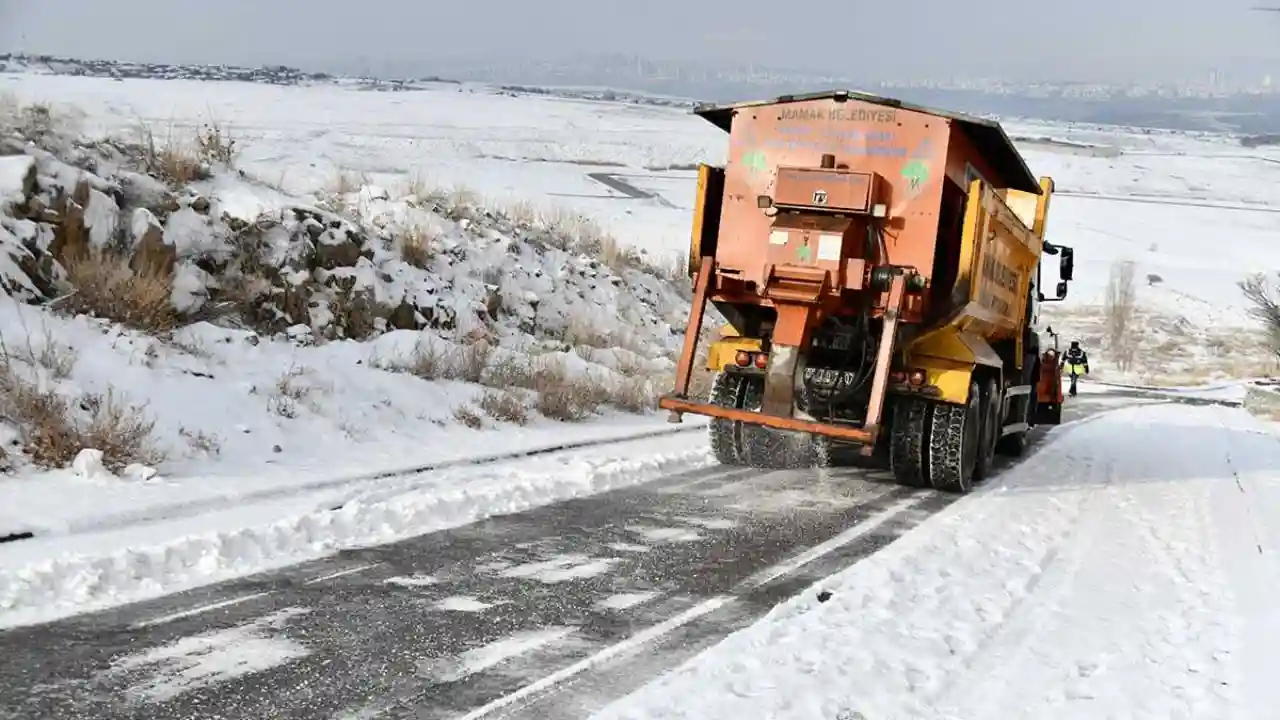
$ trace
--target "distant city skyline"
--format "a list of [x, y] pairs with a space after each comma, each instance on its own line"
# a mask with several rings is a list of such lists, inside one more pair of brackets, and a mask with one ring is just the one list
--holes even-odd
[[779, 5], [758, 0], [624, 3], [620, 0], [545, 0], [538, 4], [501, 0], [488, 3], [423, 4], [399, 0], [368, 0], [358, 3], [318, 0], [302, 5], [243, 0], [128, 0], [117, 3], [83, 0], [39, 2], [0, 0], [0, 49], [72, 56], [173, 63], [282, 64], [325, 71], [396, 68], [398, 74], [431, 74], [443, 68], [564, 59], [606, 52], [638, 53], [657, 61], [695, 62], [721, 68], [752, 63], [822, 74], [893, 80], [958, 77], [1099, 82], [1161, 82], [1218, 72], [1228, 75], [1280, 74], [1280, 13], [1251, 12], [1249, 3], [1224, 5], [1190, 0], [1079, 0], [1054, 6], [1011, 6], [1002, 0], [901, 0], [893, 5], [873, 5], [865, 0], [811, 0], [779, 23]]

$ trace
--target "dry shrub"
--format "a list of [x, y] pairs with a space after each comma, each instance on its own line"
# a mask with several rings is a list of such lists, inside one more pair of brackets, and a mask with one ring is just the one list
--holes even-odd
[[568, 321], [561, 339], [571, 347], [585, 346], [592, 348], [609, 348], [615, 345], [610, 333], [596, 325], [589, 319], [580, 315], [574, 315]]
[[451, 220], [458, 220], [472, 216], [485, 204], [485, 199], [480, 193], [467, 186], [458, 184], [448, 188], [431, 187], [414, 178], [408, 186], [409, 194], [416, 198], [419, 205], [433, 210]]
[[468, 428], [477, 430], [483, 428], [483, 421], [479, 414], [469, 407], [464, 405], [454, 408], [453, 413], [454, 419]]
[[540, 413], [549, 418], [561, 420], [581, 420], [593, 414], [609, 400], [609, 393], [603, 385], [592, 378], [571, 378], [563, 361], [556, 359], [533, 359], [513, 356], [492, 364], [483, 376], [484, 384], [496, 388], [519, 388], [532, 391], [538, 395], [533, 407]]
[[537, 385], [537, 379], [539, 364], [528, 358], [511, 355], [490, 363], [482, 379], [482, 383], [490, 387], [501, 389], [508, 388], [519, 388], [533, 390]]
[[464, 346], [457, 352], [457, 361], [455, 367], [456, 374], [455, 379], [473, 383], [479, 383], [483, 380], [493, 352], [493, 346], [486, 342], [481, 341]]
[[527, 420], [528, 404], [512, 390], [527, 390], [537, 394], [533, 408], [548, 418], [571, 421], [582, 420], [597, 413], [606, 404], [631, 412], [646, 412], [654, 407], [656, 398], [648, 378], [639, 373], [611, 388], [599, 379], [589, 375], [572, 376], [561, 359], [534, 359], [513, 354], [493, 360], [493, 346], [482, 341], [451, 351], [441, 350], [431, 343], [421, 342], [407, 360], [395, 364], [374, 360], [373, 365], [394, 372], [406, 372], [427, 380], [455, 380], [482, 384], [491, 389], [482, 394], [478, 402], [481, 411], [493, 419], [524, 424]]
[[314, 409], [318, 406], [312, 396], [317, 388], [303, 379], [310, 371], [307, 367], [292, 366], [279, 375], [267, 400], [269, 411], [284, 418], [291, 419], [298, 417], [300, 404]]
[[403, 230], [398, 236], [400, 256], [405, 263], [413, 267], [424, 270], [428, 269], [434, 254], [433, 244], [434, 233], [424, 226], [414, 225]]
[[656, 409], [658, 396], [652, 383], [647, 377], [630, 377], [622, 382], [613, 393], [612, 404], [625, 411], [635, 413], [646, 413]]
[[405, 372], [425, 380], [457, 380], [479, 384], [486, 374], [493, 348], [489, 343], [482, 341], [458, 348], [448, 349], [441, 348], [435, 343], [423, 340], [416, 344], [412, 352], [406, 360], [386, 361], [374, 360], [375, 366], [393, 372]]
[[1250, 304], [1249, 315], [1261, 324], [1269, 342], [1271, 351], [1280, 359], [1280, 291], [1275, 286], [1271, 278], [1266, 274], [1258, 273], [1237, 283]]
[[503, 212], [515, 227], [530, 227], [535, 225], [539, 222], [541, 215], [535, 206], [529, 200], [518, 200], [508, 204], [503, 208]]
[[484, 202], [483, 196], [475, 190], [465, 185], [458, 184], [450, 188], [447, 195], [447, 209], [456, 212], [475, 209], [481, 206]]
[[331, 194], [341, 196], [358, 192], [364, 185], [368, 184], [368, 177], [364, 174], [342, 168], [338, 168], [330, 179], [327, 190]]
[[626, 352], [615, 352], [614, 357], [615, 361], [614, 368], [619, 374], [627, 378], [633, 378], [646, 375], [644, 362], [639, 354]]
[[1121, 371], [1127, 371], [1132, 365], [1136, 349], [1136, 341], [1132, 331], [1136, 308], [1136, 294], [1134, 285], [1135, 265], [1132, 261], [1117, 261], [1112, 267], [1105, 299], [1104, 312], [1107, 343], [1112, 359]]
[[32, 344], [29, 336], [26, 340], [25, 346], [17, 348], [9, 348], [0, 340], [0, 345], [5, 345], [4, 351], [11, 359], [20, 361], [32, 367], [39, 367], [45, 369], [53, 379], [58, 380], [68, 378], [74, 368], [77, 358], [74, 348], [67, 344], [58, 342], [46, 325], [42, 344], [37, 349]]
[[129, 405], [111, 390], [104, 394], [87, 394], [74, 402], [51, 388], [44, 388], [23, 375], [18, 366], [19, 360], [8, 353], [7, 347], [0, 356], [0, 413], [16, 425], [26, 452], [35, 464], [43, 467], [60, 468], [68, 466], [82, 449], [102, 450], [104, 467], [116, 473], [133, 463], [155, 465], [165, 460], [165, 454], [153, 441], [154, 421], [146, 418], [144, 406]]
[[414, 170], [405, 181], [402, 188], [402, 196], [415, 199], [420, 203], [427, 203], [436, 197], [443, 196], [438, 188], [424, 173]]
[[528, 408], [524, 399], [515, 393], [491, 389], [483, 392], [477, 400], [477, 405], [481, 411], [494, 420], [524, 425], [528, 423]]
[[552, 237], [557, 248], [570, 252], [580, 252], [582, 248], [598, 247], [605, 233], [596, 221], [581, 213], [559, 206], [553, 206], [539, 213], [539, 223]]
[[572, 422], [584, 420], [596, 414], [609, 398], [609, 392], [602, 384], [590, 377], [578, 377], [576, 378], [564, 378], [558, 382], [547, 382], [539, 392], [535, 406], [538, 412], [549, 419]]
[[158, 144], [154, 131], [149, 125], [144, 123], [139, 127], [141, 160], [144, 171], [177, 186], [183, 186], [195, 181], [207, 179], [212, 176], [212, 167], [216, 164], [232, 167], [238, 153], [237, 144], [228, 131], [215, 123], [206, 124], [184, 136], [176, 133], [173, 124], [168, 127], [164, 141]]
[[521, 357], [509, 357], [491, 365], [484, 379], [486, 385], [496, 388], [523, 388], [537, 393], [536, 410], [547, 418], [570, 421], [582, 420], [597, 413], [606, 404], [625, 411], [641, 413], [651, 411], [656, 405], [657, 396], [650, 377], [638, 372], [612, 387], [590, 374], [571, 376], [564, 362], [559, 359], [533, 359]]
[[434, 380], [447, 378], [449, 374], [448, 369], [449, 361], [448, 354], [434, 343], [419, 341], [415, 346], [406, 364], [390, 366], [388, 369], [403, 371], [425, 380]]
[[635, 248], [621, 244], [616, 238], [610, 235], [604, 235], [599, 239], [598, 250], [600, 260], [608, 267], [619, 274], [628, 269], [643, 267], [645, 264], [643, 258]]
[[53, 149], [54, 141], [83, 136], [81, 123], [82, 115], [78, 109], [63, 105], [55, 109], [54, 104], [39, 102], [23, 103], [12, 93], [0, 91], [0, 136], [15, 134], [21, 138], [45, 149]]
[[597, 379], [589, 375], [571, 376], [563, 362], [559, 361], [542, 362], [534, 371], [532, 378], [537, 398], [535, 407], [539, 413], [551, 419], [566, 421], [580, 421], [597, 413], [601, 407], [611, 400], [609, 389]]
[[105, 319], [152, 334], [173, 330], [182, 319], [172, 304], [173, 274], [148, 263], [137, 270], [131, 268], [129, 258], [120, 253], [93, 251], [85, 255], [70, 260], [66, 267], [68, 282], [73, 288], [73, 293], [59, 301], [58, 308], [73, 314], [86, 314]]
[[238, 155], [237, 143], [228, 130], [215, 123], [206, 123], [196, 135], [195, 141], [198, 155], [201, 160], [212, 163], [216, 163], [229, 167], [233, 166]]
[[203, 454], [212, 456], [220, 454], [222, 446], [221, 439], [215, 434], [207, 433], [198, 429], [194, 430], [184, 427], [180, 427], [179, 434], [187, 443], [192, 450]]

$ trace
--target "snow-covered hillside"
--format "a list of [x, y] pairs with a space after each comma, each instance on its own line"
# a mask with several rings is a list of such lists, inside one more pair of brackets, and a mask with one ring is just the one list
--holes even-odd
[[[340, 173], [307, 195], [290, 194], [233, 170], [237, 144], [212, 126], [166, 137], [81, 136], [72, 108], [8, 103], [0, 121], [0, 236], [6, 262], [0, 275], [12, 299], [0, 306], [9, 408], [18, 436], [6, 446], [9, 464], [66, 465], [84, 442], [103, 451], [111, 471], [133, 463], [160, 467], [168, 477], [295, 475], [302, 471], [363, 472], [563, 440], [562, 422], [650, 411], [660, 383], [668, 382], [687, 312], [688, 283], [675, 266], [659, 267], [618, 243], [590, 219], [566, 209], [544, 212], [526, 203], [489, 203], [467, 190], [401, 182], [384, 189]], [[56, 432], [47, 427], [50, 413], [70, 418]], [[6, 500], [4, 516], [19, 503]]]
[[[545, 97], [514, 97], [478, 86], [440, 86], [406, 94], [363, 94], [336, 86], [281, 88], [260, 85], [146, 80], [115, 82], [87, 78], [14, 75], [0, 78], [0, 85], [27, 99], [70, 101], [83, 110], [83, 125], [91, 133], [131, 131], [140, 120], [181, 133], [214, 119], [233, 128], [242, 144], [238, 165], [247, 175], [296, 195], [315, 194], [341, 173], [388, 188], [412, 182], [465, 187], [498, 203], [530, 202], [541, 211], [583, 213], [660, 265], [669, 265], [686, 247], [695, 162], [723, 160], [726, 146], [720, 131], [678, 109]], [[1053, 240], [1078, 247], [1078, 279], [1067, 302], [1046, 307], [1047, 317], [1064, 336], [1080, 337], [1092, 351], [1098, 374], [1114, 380], [1177, 384], [1274, 372], [1274, 361], [1249, 317], [1236, 281], [1280, 266], [1280, 251], [1271, 239], [1280, 226], [1280, 150], [1241, 148], [1235, 139], [1213, 135], [1012, 121], [1008, 127], [1036, 173], [1053, 175], [1060, 192], [1049, 224]], [[1111, 348], [1103, 304], [1113, 267], [1131, 260], [1135, 302], [1128, 348]]]

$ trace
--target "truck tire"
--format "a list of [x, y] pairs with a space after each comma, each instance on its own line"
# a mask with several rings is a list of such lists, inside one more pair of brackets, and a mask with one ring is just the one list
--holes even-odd
[[1003, 396], [999, 384], [992, 378], [983, 383], [982, 400], [982, 413], [983, 421], [977, 461], [974, 471], [974, 481], [979, 482], [989, 477], [993, 471], [997, 444], [1000, 438], [1002, 427], [1001, 409]]
[[[741, 423], [714, 417], [709, 424], [709, 441], [714, 456], [721, 465], [737, 466], [742, 464], [741, 441]], [[719, 372], [714, 378], [708, 400], [709, 404], [729, 408], [741, 408], [745, 388], [745, 377], [735, 373]]]
[[927, 434], [932, 403], [913, 397], [896, 397], [889, 442], [889, 463], [897, 484], [913, 487], [929, 487], [926, 472], [926, 462]]
[[974, 381], [970, 386], [968, 403], [964, 406], [940, 403], [935, 404], [931, 419], [928, 454], [928, 472], [931, 483], [938, 490], [955, 493], [967, 493], [972, 490], [975, 470], [980, 450], [984, 416], [981, 389]]
[[[741, 440], [740, 451], [743, 464], [749, 467], [764, 469], [798, 469], [826, 466], [825, 439], [799, 432], [785, 431], [747, 423], [742, 423], [739, 431]], [[742, 408], [758, 412], [762, 406], [764, 379], [751, 377], [746, 379]]]

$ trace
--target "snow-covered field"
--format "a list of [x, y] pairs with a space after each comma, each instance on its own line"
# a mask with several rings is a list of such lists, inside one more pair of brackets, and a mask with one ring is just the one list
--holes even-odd
[[[0, 548], [0, 609], [17, 621], [165, 591], [356, 544], [422, 532], [500, 510], [564, 496], [555, 469], [514, 482], [507, 471], [459, 470], [378, 492], [376, 510], [349, 504], [337, 518], [315, 520], [335, 499], [363, 498], [362, 476], [452, 460], [653, 431], [665, 418], [642, 412], [670, 375], [687, 308], [687, 284], [672, 260], [686, 248], [694, 163], [723, 159], [722, 133], [696, 118], [670, 108], [494, 94], [476, 85], [406, 93], [364, 93], [342, 88], [0, 75], [0, 90], [24, 104], [52, 102], [55, 125], [68, 138], [138, 138], [146, 126], [160, 147], [228, 129], [237, 143], [235, 165], [173, 192], [131, 170], [123, 145], [80, 148], [96, 170], [81, 221], [90, 250], [118, 244], [177, 269], [173, 298], [197, 323], [159, 335], [9, 302], [0, 307], [8, 380], [79, 417], [76, 439], [91, 438], [106, 418], [140, 404], [151, 431], [141, 462], [124, 469], [120, 454], [82, 454], [75, 469], [31, 474], [14, 431], [6, 448], [18, 476], [0, 481], [0, 535], [30, 531], [35, 537]], [[1032, 169], [1057, 180], [1050, 236], [1077, 249], [1077, 278], [1068, 301], [1045, 311], [1063, 338], [1082, 337], [1101, 377], [1177, 385], [1269, 373], [1271, 360], [1247, 317], [1237, 280], [1279, 266], [1280, 153], [1239, 148], [1226, 139], [1023, 123], [1008, 128], [1013, 135], [1103, 145], [1110, 150], [1082, 151], [1036, 140], [1022, 142]], [[6, 235], [47, 245], [45, 256], [14, 259], [39, 294], [52, 294], [44, 263], [66, 218], [56, 204], [77, 186], [72, 157], [36, 154], [37, 188], [23, 188], [32, 161], [0, 157], [0, 199], [25, 200], [24, 216], [6, 219]], [[696, 432], [663, 440], [650, 457], [634, 460], [635, 446], [583, 451], [581, 469], [563, 479], [578, 493], [631, 476], [625, 469], [703, 463], [702, 436]], [[1109, 360], [1102, 307], [1112, 266], [1128, 259], [1136, 264], [1135, 362], [1122, 370]], [[590, 176], [603, 172], [652, 197], [631, 198]], [[259, 268], [226, 262], [251, 242]], [[227, 323], [227, 307], [236, 305], [256, 322]], [[526, 488], [517, 503], [496, 490], [509, 485]], [[107, 237], [122, 216], [123, 238]], [[44, 445], [66, 445], [65, 432]]]
[[[212, 121], [231, 127], [242, 145], [238, 166], [247, 174], [293, 194], [310, 194], [331, 185], [338, 172], [389, 187], [416, 182], [467, 187], [497, 203], [530, 202], [541, 211], [580, 211], [663, 265], [685, 250], [693, 186], [692, 164], [723, 159], [726, 145], [720, 131], [678, 109], [541, 97], [515, 97], [476, 86], [441, 85], [439, 90], [407, 93], [362, 93], [334, 86], [283, 88], [244, 84], [210, 85], [183, 81], [108, 81], [85, 78], [12, 75], [0, 83], [25, 99], [73, 101], [85, 114], [84, 125], [89, 132], [125, 132], [141, 123], [176, 132]], [[1098, 369], [1112, 378], [1151, 383], [1186, 383], [1273, 372], [1276, 364], [1252, 329], [1236, 282], [1251, 273], [1274, 270], [1280, 253], [1271, 239], [1280, 221], [1280, 149], [1244, 149], [1229, 137], [1014, 121], [1008, 125], [1035, 173], [1053, 175], [1062, 194], [1055, 202], [1049, 230], [1054, 240], [1078, 247], [1080, 268], [1069, 301], [1049, 309], [1058, 331], [1081, 338], [1094, 352]], [[1113, 265], [1131, 261], [1137, 299], [1127, 363], [1110, 363], [1102, 306]], [[657, 198], [631, 200], [587, 175], [606, 172]]]

